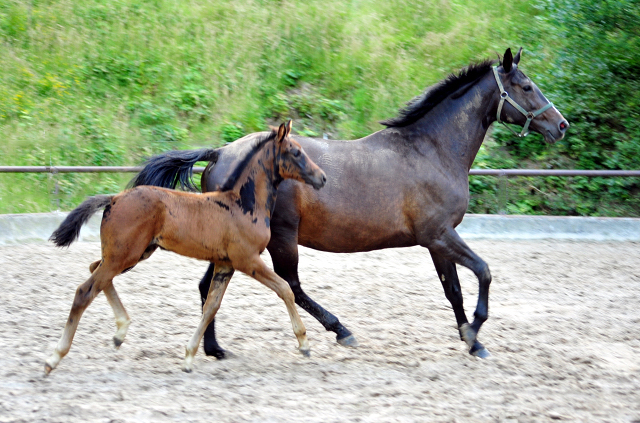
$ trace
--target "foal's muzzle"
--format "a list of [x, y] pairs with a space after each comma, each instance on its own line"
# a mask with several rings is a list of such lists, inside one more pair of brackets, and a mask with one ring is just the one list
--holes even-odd
[[325, 172], [321, 170], [320, 171], [315, 173], [314, 175], [310, 176], [306, 182], [313, 186], [314, 189], [318, 190], [323, 187], [326, 183], [327, 180]]

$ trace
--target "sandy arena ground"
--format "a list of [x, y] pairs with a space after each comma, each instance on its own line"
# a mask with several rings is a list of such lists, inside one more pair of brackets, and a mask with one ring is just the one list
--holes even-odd
[[[180, 371], [185, 346], [199, 320], [198, 282], [207, 264], [160, 251], [127, 274], [114, 279], [118, 292], [133, 321], [124, 345], [115, 351], [111, 340], [115, 330], [114, 318], [103, 294], [85, 312], [70, 353], [48, 377], [43, 376], [43, 364], [60, 337], [77, 285], [88, 277], [88, 264], [99, 257], [99, 243], [77, 243], [65, 251], [49, 245], [0, 246], [0, 422], [192, 422], [549, 422], [640, 422], [640, 244], [542, 241], [472, 241], [470, 246], [489, 263], [493, 276], [490, 300], [490, 316], [479, 337], [493, 355], [486, 361], [469, 356], [455, 329], [455, 320], [427, 253], [418, 247], [348, 255], [320, 253], [304, 248], [301, 253], [301, 278], [308, 293], [340, 318], [361, 343], [357, 349], [344, 348], [310, 316], [301, 310], [312, 349], [311, 359], [300, 356], [283, 302], [271, 291], [243, 275], [234, 276], [218, 315], [219, 340], [233, 356], [221, 362], [204, 356], [201, 349], [196, 357], [194, 374]], [[478, 281], [465, 269], [460, 272], [469, 316], [475, 307]]]

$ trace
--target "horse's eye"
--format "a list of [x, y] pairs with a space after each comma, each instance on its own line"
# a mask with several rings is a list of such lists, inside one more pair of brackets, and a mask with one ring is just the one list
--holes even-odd
[[523, 88], [524, 91], [527, 92], [531, 91], [532, 89], [531, 85], [525, 85]]
[[298, 157], [300, 156], [301, 152], [299, 149], [296, 149], [292, 150], [292, 155], [297, 158]]

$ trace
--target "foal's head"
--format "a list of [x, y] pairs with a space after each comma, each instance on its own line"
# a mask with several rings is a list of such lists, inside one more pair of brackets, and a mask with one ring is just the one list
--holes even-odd
[[275, 141], [276, 151], [276, 161], [277, 171], [282, 179], [292, 179], [312, 185], [316, 189], [322, 188], [326, 182], [326, 176], [323, 170], [309, 158], [299, 143], [289, 137], [292, 125], [291, 119], [287, 124], [280, 124]]
[[[513, 57], [511, 49], [507, 49], [500, 67], [496, 68], [498, 77], [504, 88], [503, 98], [510, 97], [525, 110], [520, 111], [507, 101], [503, 101], [503, 107], [498, 116], [498, 121], [504, 121], [522, 126], [529, 122], [528, 128], [541, 134], [547, 142], [552, 143], [563, 138], [569, 126], [568, 122], [557, 109], [553, 107], [534, 82], [517, 68], [520, 61], [522, 49]], [[521, 135], [526, 135], [526, 126]]]

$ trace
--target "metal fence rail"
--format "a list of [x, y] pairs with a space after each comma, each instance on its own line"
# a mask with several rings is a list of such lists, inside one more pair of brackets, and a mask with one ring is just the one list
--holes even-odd
[[[598, 177], [640, 177], [640, 170], [587, 170], [573, 169], [569, 170], [563, 169], [471, 169], [469, 175], [486, 176], [550, 176], [571, 177], [575, 176]], [[0, 166], [0, 173], [108, 173], [134, 173], [142, 170], [142, 166]], [[204, 171], [205, 167], [193, 167], [193, 173], [201, 173]]]

